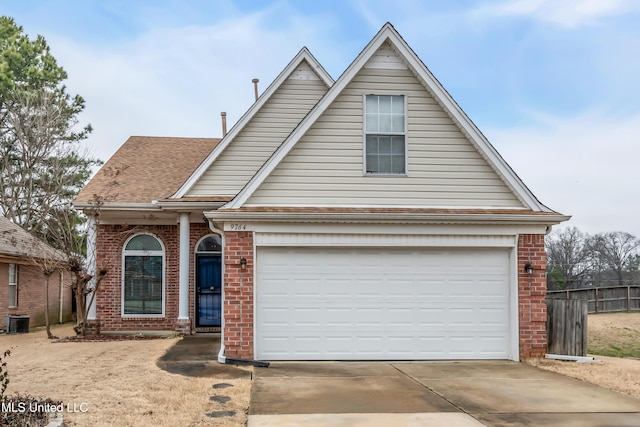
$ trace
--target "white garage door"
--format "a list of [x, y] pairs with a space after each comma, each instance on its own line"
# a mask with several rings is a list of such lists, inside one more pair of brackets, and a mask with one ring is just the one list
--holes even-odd
[[256, 354], [261, 360], [366, 360], [507, 359], [509, 352], [509, 328], [508, 251], [504, 249], [467, 249], [408, 250], [348, 248], [340, 249], [259, 247], [257, 255], [256, 317]]

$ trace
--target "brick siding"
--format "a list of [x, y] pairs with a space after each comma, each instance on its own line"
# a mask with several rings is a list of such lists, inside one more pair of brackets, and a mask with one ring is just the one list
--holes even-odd
[[[108, 272], [100, 284], [96, 305], [101, 331], [152, 330], [175, 330], [188, 335], [195, 327], [194, 307], [195, 303], [195, 274], [194, 270], [195, 256], [195, 246], [200, 239], [211, 232], [207, 224], [203, 223], [190, 224], [189, 255], [189, 322], [185, 324], [177, 322], [179, 307], [179, 225], [147, 225], [143, 226], [105, 225], [98, 225], [97, 250], [97, 264], [99, 268], [104, 266]], [[165, 266], [164, 270], [165, 290], [164, 317], [148, 317], [122, 316], [122, 256], [124, 245], [128, 238], [138, 233], [150, 233], [161, 241], [165, 249]]]
[[[253, 309], [254, 305], [253, 279], [254, 259], [253, 232], [239, 231], [227, 231], [225, 235], [225, 242], [224, 261], [225, 265], [224, 280], [224, 300], [223, 315], [225, 320], [224, 327], [224, 335], [225, 355], [232, 358], [253, 359], [254, 335]], [[248, 261], [245, 270], [241, 269], [240, 261], [243, 257]]]
[[[520, 235], [518, 242], [518, 254], [519, 332], [520, 336], [519, 349], [521, 359], [544, 356], [547, 351], [547, 340], [546, 321], [547, 317], [545, 300], [547, 287], [545, 274], [546, 266], [546, 254], [544, 246], [544, 235]], [[524, 273], [525, 264], [531, 264], [534, 269], [533, 274]]]
[[[0, 328], [4, 328], [5, 315], [29, 315], [29, 327], [45, 326], [45, 295], [44, 288], [45, 278], [40, 267], [26, 263], [21, 260], [15, 260], [18, 267], [17, 307], [8, 307], [9, 262], [0, 262]], [[60, 303], [60, 274], [56, 272], [49, 277], [49, 319], [51, 324], [59, 323]], [[63, 323], [73, 319], [72, 309], [71, 272], [64, 272], [62, 280]]]

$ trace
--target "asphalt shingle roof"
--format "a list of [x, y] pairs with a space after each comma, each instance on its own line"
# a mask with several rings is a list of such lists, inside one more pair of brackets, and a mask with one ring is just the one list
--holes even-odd
[[12, 222], [7, 218], [0, 216], [0, 255], [16, 257], [41, 258], [45, 255], [59, 259], [64, 259], [64, 255]]
[[219, 142], [219, 138], [191, 138], [131, 136], [107, 162], [78, 195], [74, 201], [84, 203], [95, 201], [95, 194], [107, 202], [130, 203], [149, 203], [154, 200], [162, 200], [174, 194], [196, 168]]

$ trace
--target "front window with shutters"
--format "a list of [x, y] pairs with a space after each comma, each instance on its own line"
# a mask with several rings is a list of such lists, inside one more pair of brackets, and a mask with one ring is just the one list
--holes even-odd
[[365, 95], [365, 102], [365, 174], [406, 174], [405, 95]]

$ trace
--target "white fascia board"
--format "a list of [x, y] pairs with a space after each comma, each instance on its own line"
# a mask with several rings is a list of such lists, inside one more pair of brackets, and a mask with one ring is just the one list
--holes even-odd
[[385, 41], [389, 40], [407, 62], [420, 77], [428, 88], [441, 103], [444, 109], [449, 111], [453, 119], [457, 121], [481, 152], [514, 191], [516, 195], [530, 210], [537, 211], [552, 212], [549, 208], [541, 204], [458, 105], [393, 27], [390, 23], [386, 23], [318, 103], [300, 123], [283, 143], [231, 202], [220, 209], [232, 209], [242, 207], [262, 183], [341, 92], [375, 53]]
[[206, 218], [213, 221], [251, 221], [292, 222], [299, 221], [303, 222], [340, 221], [367, 222], [423, 222], [449, 224], [456, 223], [462, 223], [471, 224], [475, 223], [494, 224], [531, 224], [554, 225], [569, 220], [570, 216], [561, 215], [509, 214], [492, 213], [478, 214], [450, 214], [443, 213], [439, 214], [395, 213], [360, 213], [356, 212], [342, 213], [277, 212], [248, 212], [229, 210], [219, 210], [217, 211], [204, 213]]
[[167, 209], [177, 211], [181, 210], [185, 211], [200, 210], [214, 210], [225, 204], [227, 202], [194, 202], [177, 200], [175, 201], [170, 200], [166, 201], [159, 201], [154, 204], [162, 209]]
[[303, 47], [276, 78], [259, 97], [231, 129], [222, 140], [194, 171], [178, 190], [171, 198], [181, 198], [190, 190], [212, 164], [271, 97], [302, 61], [306, 61], [313, 70], [329, 89], [334, 83], [333, 79], [306, 47]]
[[156, 211], [160, 209], [160, 207], [153, 203], [141, 203], [109, 202], [101, 204], [97, 207], [95, 203], [79, 202], [73, 202], [74, 207], [80, 210], [109, 210], [128, 211], [132, 211], [149, 210]]

